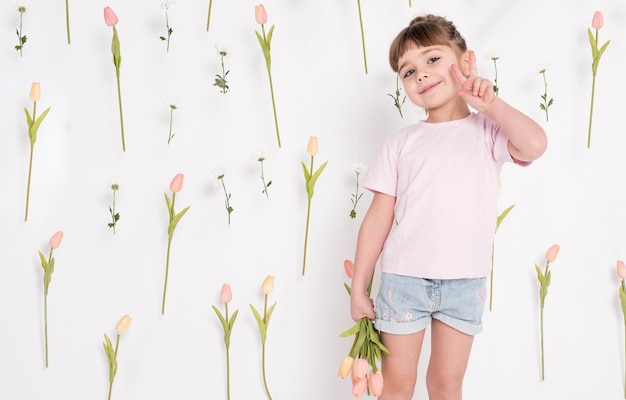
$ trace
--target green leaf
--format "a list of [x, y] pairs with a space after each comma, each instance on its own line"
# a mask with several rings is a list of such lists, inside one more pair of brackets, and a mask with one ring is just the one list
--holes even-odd
[[310, 173], [308, 169], [308, 168], [304, 162], [301, 162], [303, 170], [305, 182], [305, 189], [306, 189], [308, 182], [310, 178]]
[[344, 286], [348, 293], [348, 295], [351, 295], [351, 288], [349, 284], [348, 286], [348, 284], [344, 282]]
[[190, 206], [188, 206], [179, 213], [174, 216], [168, 228], [168, 233], [171, 239], [171, 237], [172, 237], [177, 224], [187, 211], [189, 210]]
[[255, 309], [253, 305], [249, 305], [253, 313], [259, 327], [261, 338], [261, 343], [263, 344], [265, 343], [266, 335], [266, 326], [257, 310]]
[[265, 317], [266, 330], [268, 325], [272, 314], [277, 303], [275, 302], [267, 311], [266, 318]]
[[536, 263], [535, 265], [535, 270], [536, 268], [537, 275], [539, 282], [543, 285], [544, 278], [543, 273], [539, 266]]
[[267, 36], [267, 40], [268, 50], [269, 50], [272, 38], [273, 37], [274, 25], [272, 25], [269, 30]]
[[359, 332], [360, 325], [358, 321], [357, 323], [349, 329], [340, 334], [339, 337], [347, 337], [355, 334]]
[[48, 266], [48, 263], [44, 255], [41, 251], [38, 251], [41, 262], [41, 265], [44, 271], [46, 271]]
[[326, 161], [315, 171], [307, 183], [307, 191], [311, 190], [310, 191], [310, 197], [313, 197], [314, 191], [314, 186], [316, 182], [320, 175], [328, 164], [328, 161]]
[[30, 127], [31, 127], [33, 122], [30, 114], [26, 107], [24, 109], [26, 115], [27, 123], [28, 127], [30, 132]]
[[228, 325], [227, 322], [222, 314], [218, 308], [214, 305], [212, 305], [212, 307], [217, 315], [223, 327], [225, 333], [228, 329]]
[[597, 56], [598, 53], [596, 40], [590, 28], [588, 28], [588, 34], [589, 40], [591, 47], [592, 53], [592, 57], [594, 60], [598, 57]]
[[503, 211], [497, 218], [496, 231], [495, 229], [496, 233], [501, 223], [506, 217], [513, 208], [514, 208], [515, 204], [513, 204]]
[[229, 329], [231, 332], [234, 325], [236, 318], [238, 314], [238, 310], [235, 310], [235, 311], [232, 315], [229, 322]]
[[34, 145], [37, 136], [37, 132], [41, 123], [48, 113], [50, 109], [50, 107], [48, 107], [48, 108], [44, 110], [42, 114], [33, 122], [29, 129], [29, 136], [31, 140], [31, 144]]

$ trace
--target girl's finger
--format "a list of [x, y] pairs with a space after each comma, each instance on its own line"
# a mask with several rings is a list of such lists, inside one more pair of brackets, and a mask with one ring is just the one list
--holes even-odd
[[477, 75], [476, 60], [475, 52], [473, 50], [469, 50], [471, 51], [468, 51], [468, 55], [469, 59], [468, 58], [469, 66], [469, 74], [470, 78], [472, 77], [476, 77]]

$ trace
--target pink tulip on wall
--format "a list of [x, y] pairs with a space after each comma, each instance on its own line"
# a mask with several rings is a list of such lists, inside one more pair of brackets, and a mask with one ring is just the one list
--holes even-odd
[[606, 42], [599, 48], [599, 41], [598, 36], [599, 30], [604, 26], [604, 20], [602, 12], [596, 10], [592, 19], [592, 27], [595, 31], [595, 35], [589, 27], [588, 30], [588, 35], [592, 53], [592, 87], [590, 109], [588, 131], [588, 135], [587, 148], [590, 148], [594, 103], [596, 78], [598, 65], [601, 57], [610, 43], [610, 40]]
[[111, 49], [113, 57], [113, 61], [116, 71], [117, 90], [119, 111], [119, 116], [121, 129], [122, 149], [124, 152], [126, 149], [125, 143], [124, 128], [123, 113], [121, 93], [120, 76], [121, 59], [120, 43], [116, 26], [118, 23], [118, 18], [114, 11], [109, 7], [104, 7], [104, 18], [106, 26], [112, 27], [113, 35]]
[[540, 295], [540, 306], [541, 338], [541, 381], [545, 380], [544, 341], [544, 311], [545, 301], [551, 281], [551, 272], [549, 268], [551, 262], [555, 261], [561, 248], [558, 244], [554, 244], [546, 251], [545, 256], [546, 261], [545, 270], [542, 271], [540, 267], [536, 264], [535, 265], [538, 280], [540, 284], [539, 297]]
[[50, 246], [49, 254], [47, 259], [41, 251], [38, 252], [42, 268], [44, 272], [43, 278], [44, 292], [44, 327], [45, 349], [45, 367], [47, 368], [49, 364], [48, 337], [48, 299], [49, 285], [51, 281], [52, 275], [55, 269], [55, 259], [53, 256], [53, 251], [57, 249], [61, 244], [63, 237], [63, 231], [58, 231], [52, 235], [49, 241], [49, 248]]
[[232, 330], [238, 313], [238, 309], [229, 317], [229, 310], [228, 306], [232, 299], [232, 293], [230, 285], [226, 283], [224, 283], [221, 290], [220, 297], [221, 301], [224, 303], [225, 311], [224, 316], [216, 306], [212, 306], [212, 307], [219, 319], [223, 328], [224, 334], [224, 342], [226, 350], [226, 376], [227, 396], [227, 400], [231, 400], [230, 389], [230, 342]]

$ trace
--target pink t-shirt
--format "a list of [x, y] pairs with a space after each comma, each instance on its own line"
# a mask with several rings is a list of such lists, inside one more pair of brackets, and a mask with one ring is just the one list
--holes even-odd
[[497, 216], [498, 179], [503, 163], [514, 161], [508, 150], [508, 139], [498, 124], [481, 114], [473, 113], [463, 119], [441, 123], [428, 123], [421, 121], [398, 132], [390, 137], [364, 176], [362, 187], [396, 197], [394, 225], [384, 245], [381, 256], [381, 267], [383, 272], [433, 279], [475, 278], [487, 276], [491, 268], [491, 254]]

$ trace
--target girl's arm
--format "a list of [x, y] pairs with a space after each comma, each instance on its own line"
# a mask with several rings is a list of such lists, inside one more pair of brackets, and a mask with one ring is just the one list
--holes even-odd
[[493, 84], [488, 80], [477, 76], [475, 52], [467, 51], [467, 58], [463, 58], [463, 69], [468, 73], [467, 78], [455, 64], [451, 66], [452, 72], [463, 88], [458, 94], [471, 106], [499, 124], [509, 139], [508, 149], [513, 158], [520, 161], [533, 161], [543, 154], [547, 146], [547, 137], [542, 127], [530, 118], [495, 95], [493, 91]]
[[355, 322], [364, 317], [374, 319], [375, 315], [372, 302], [367, 293], [367, 288], [372, 278], [376, 263], [392, 226], [394, 215], [395, 197], [375, 191], [373, 199], [359, 230], [351, 289], [351, 316]]

